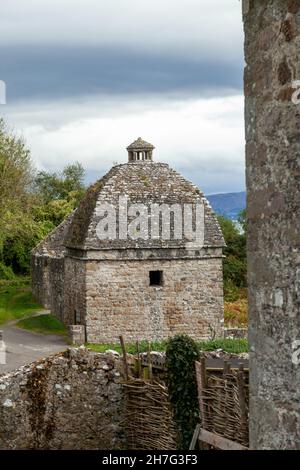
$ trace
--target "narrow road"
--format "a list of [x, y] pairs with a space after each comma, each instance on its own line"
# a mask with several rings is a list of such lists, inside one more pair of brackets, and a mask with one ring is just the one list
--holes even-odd
[[0, 330], [4, 333], [2, 334], [6, 347], [6, 364], [0, 364], [0, 375], [12, 370], [16, 369], [23, 365], [25, 365], [54, 353], [61, 351], [67, 348], [66, 338], [59, 335], [46, 335], [30, 332], [16, 327], [14, 323], [10, 323], [2, 326], [0, 326]]

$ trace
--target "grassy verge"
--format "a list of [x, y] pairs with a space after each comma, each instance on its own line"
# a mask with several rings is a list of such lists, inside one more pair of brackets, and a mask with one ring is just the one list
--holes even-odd
[[[219, 349], [223, 350], [230, 353], [240, 354], [241, 353], [248, 352], [248, 341], [245, 339], [231, 339], [218, 339], [210, 341], [204, 341], [198, 342], [199, 350], [206, 351], [213, 351]], [[90, 349], [97, 352], [104, 352], [109, 349], [112, 349], [118, 352], [121, 352], [120, 344], [97, 344], [87, 343], [86, 346]], [[151, 350], [158, 351], [165, 351], [167, 342], [163, 341], [161, 342], [155, 342], [151, 343]], [[127, 344], [126, 347], [127, 352], [131, 354], [137, 354], [136, 344]], [[148, 349], [148, 344], [146, 341], [142, 341], [139, 346], [140, 348], [140, 352], [146, 352]]]
[[13, 320], [17, 320], [31, 315], [41, 310], [43, 307], [36, 302], [31, 292], [30, 283], [30, 279], [26, 278], [17, 278], [16, 280], [10, 281], [0, 281], [0, 325]]
[[21, 320], [16, 324], [17, 327], [38, 333], [45, 334], [67, 335], [67, 330], [65, 325], [63, 324], [55, 317], [49, 314], [45, 315], [41, 315]]
[[222, 339], [217, 339], [209, 341], [204, 341], [198, 343], [200, 350], [205, 351], [213, 351], [219, 349], [221, 349], [229, 353], [238, 354], [248, 352], [248, 343], [247, 339], [235, 339], [225, 338], [227, 339], [220, 338]]
[[[99, 352], [104, 352], [109, 349], [111, 349], [121, 353], [122, 351], [120, 343], [112, 343], [100, 344], [86, 343], [86, 347], [94, 351]], [[165, 351], [166, 347], [166, 340], [161, 342], [154, 342], [150, 343], [151, 345], [151, 350], [160, 351]], [[136, 344], [132, 344], [128, 343], [126, 346], [126, 351], [130, 354], [136, 354], [137, 352]], [[139, 348], [140, 352], [144, 352], [148, 351], [148, 342], [142, 340], [139, 344]]]

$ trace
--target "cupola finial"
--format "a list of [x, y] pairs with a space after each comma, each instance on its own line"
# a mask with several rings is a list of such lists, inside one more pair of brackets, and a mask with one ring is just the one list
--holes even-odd
[[139, 138], [127, 147], [128, 155], [128, 162], [135, 162], [152, 161], [153, 154], [153, 150], [156, 148], [153, 145], [145, 141], [140, 137]]

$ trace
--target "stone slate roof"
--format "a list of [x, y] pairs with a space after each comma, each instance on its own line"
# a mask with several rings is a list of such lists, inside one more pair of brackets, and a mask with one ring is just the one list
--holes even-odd
[[65, 219], [62, 223], [46, 236], [46, 238], [42, 241], [32, 250], [32, 254], [38, 256], [51, 256], [59, 258], [60, 257], [64, 257], [66, 251], [65, 242], [65, 238], [68, 232], [69, 228], [74, 216], [75, 211]]
[[65, 237], [65, 244], [68, 248], [97, 250], [106, 249], [143, 248], [162, 248], [185, 247], [186, 240], [130, 240], [99, 240], [96, 233], [96, 228], [100, 218], [97, 214], [97, 207], [104, 202], [111, 203], [118, 207], [119, 196], [127, 195], [130, 204], [134, 203], [183, 204], [195, 204], [201, 201], [205, 207], [205, 246], [220, 247], [225, 246], [221, 230], [214, 214], [208, 202], [201, 191], [194, 185], [164, 163], [145, 162], [139, 163], [128, 163], [115, 166], [101, 179], [88, 189], [85, 196], [68, 225]]
[[126, 150], [152, 150], [156, 148], [151, 144], [145, 141], [140, 137], [126, 148], [128, 149]]

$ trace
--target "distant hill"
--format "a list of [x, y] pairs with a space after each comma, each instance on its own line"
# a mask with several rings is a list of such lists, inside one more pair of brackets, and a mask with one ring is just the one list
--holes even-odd
[[246, 192], [238, 192], [234, 193], [216, 194], [206, 196], [210, 203], [213, 209], [218, 215], [222, 215], [233, 220], [237, 220], [239, 214], [246, 206]]

